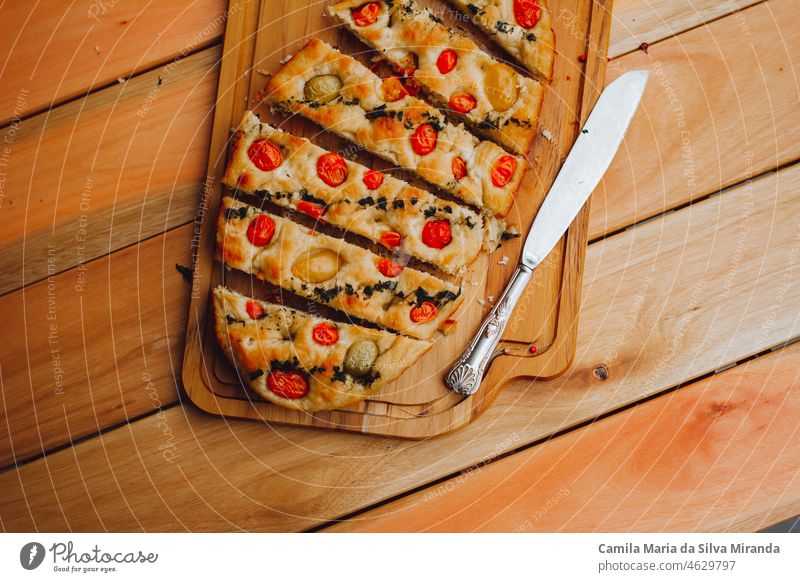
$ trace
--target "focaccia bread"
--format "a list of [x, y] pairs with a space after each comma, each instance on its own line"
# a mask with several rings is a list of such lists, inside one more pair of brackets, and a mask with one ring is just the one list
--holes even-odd
[[431, 342], [412, 339], [387, 332], [331, 321], [292, 309], [246, 297], [223, 287], [217, 287], [213, 292], [216, 336], [220, 346], [237, 371], [242, 381], [264, 399], [282, 407], [311, 412], [339, 408], [362, 401], [381, 387], [395, 379], [407, 368], [418, 360], [431, 346]]
[[262, 123], [252, 112], [247, 111], [235, 135], [229, 163], [223, 181], [229, 188], [261, 196], [277, 204], [304, 212], [319, 220], [338, 226], [428, 263], [448, 273], [460, 275], [477, 257], [483, 248], [491, 253], [497, 246], [501, 228], [496, 219], [487, 218], [468, 208], [440, 199], [425, 191], [378, 171], [370, 169], [321, 148], [308, 141]]
[[298, 113], [393, 163], [413, 171], [428, 182], [493, 215], [503, 217], [509, 212], [525, 170], [525, 162], [522, 157], [509, 154], [492, 142], [478, 140], [461, 125], [453, 125], [437, 109], [406, 93], [398, 79], [393, 77], [383, 80], [357, 61], [317, 39], [313, 39], [271, 78], [266, 88], [267, 98], [278, 108], [291, 113]]
[[345, 241], [316, 232], [289, 220], [263, 211], [229, 197], [223, 197], [217, 228], [217, 254], [227, 265], [295, 293], [362, 319], [413, 337], [427, 339], [451, 316], [463, 299], [460, 287], [418, 270], [403, 266]]
[[550, 83], [553, 77], [555, 50], [555, 34], [552, 28], [551, 16], [544, 0], [448, 0], [468, 15], [471, 21], [491, 37], [501, 47], [534, 74]]
[[445, 26], [439, 18], [428, 9], [422, 9], [412, 0], [385, 0], [366, 2], [362, 0], [346, 0], [329, 7], [328, 11], [364, 42], [379, 51], [391, 63], [416, 80], [430, 99], [441, 108], [446, 108], [459, 115], [472, 130], [499, 143], [510, 152], [525, 155], [530, 148], [535, 134], [543, 97], [543, 87], [539, 82], [519, 74], [510, 66], [491, 57], [468, 37]]

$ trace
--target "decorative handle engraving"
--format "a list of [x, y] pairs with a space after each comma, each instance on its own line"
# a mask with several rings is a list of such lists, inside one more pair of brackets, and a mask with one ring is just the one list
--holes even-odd
[[465, 395], [474, 394], [478, 389], [486, 368], [490, 361], [503, 332], [514, 309], [532, 275], [532, 269], [524, 265], [520, 264], [496, 304], [479, 329], [477, 333], [455, 365], [446, 376], [445, 383], [455, 392]]

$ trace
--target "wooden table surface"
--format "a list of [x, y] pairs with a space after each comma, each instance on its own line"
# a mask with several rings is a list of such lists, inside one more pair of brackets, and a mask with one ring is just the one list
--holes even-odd
[[205, 415], [186, 402], [179, 381], [190, 287], [174, 266], [191, 264], [195, 210], [203, 186], [224, 24], [225, 1], [5, 2], [0, 9], [0, 274], [0, 313], [5, 331], [0, 357], [0, 523], [5, 531], [335, 530], [654, 531], [756, 530], [800, 512], [800, 343], [800, 220], [800, 94], [796, 56], [800, 51], [798, 0], [678, 0], [671, 2], [616, 0], [606, 81], [630, 69], [649, 68], [652, 76], [642, 107], [609, 173], [593, 195], [577, 354], [572, 370], [557, 379], [510, 386], [478, 421], [449, 436], [418, 442], [224, 420]]

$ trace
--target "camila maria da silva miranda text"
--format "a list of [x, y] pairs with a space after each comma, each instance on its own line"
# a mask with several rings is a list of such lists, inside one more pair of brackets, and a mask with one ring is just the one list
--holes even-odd
[[764, 544], [747, 544], [741, 543], [717, 544], [706, 542], [702, 543], [664, 544], [638, 544], [628, 543], [615, 545], [602, 543], [598, 547], [598, 551], [603, 554], [727, 554], [780, 554], [780, 546], [772, 543]]

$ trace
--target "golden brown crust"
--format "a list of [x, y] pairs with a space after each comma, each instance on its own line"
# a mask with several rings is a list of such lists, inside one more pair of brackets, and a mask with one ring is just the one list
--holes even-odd
[[551, 14], [544, 0], [536, 0], [541, 11], [539, 20], [533, 28], [527, 29], [519, 25], [514, 16], [514, 0], [448, 0], [462, 10], [472, 22], [490, 36], [499, 45], [530, 71], [540, 78], [549, 82], [553, 80], [555, 53], [555, 34], [552, 28]]
[[[469, 38], [447, 27], [428, 9], [422, 9], [412, 0], [396, 0], [388, 4], [381, 0], [376, 2], [380, 7], [380, 15], [374, 23], [359, 27], [354, 18], [352, 10], [364, 3], [359, 0], [346, 0], [328, 8], [329, 13], [367, 44], [380, 51], [387, 60], [398, 67], [405, 67], [410, 63], [417, 62], [414, 78], [426, 89], [427, 95], [440, 107], [448, 109], [451, 97], [468, 95], [475, 99], [475, 107], [463, 116], [464, 122], [474, 131], [499, 143], [509, 151], [524, 155], [530, 149], [535, 133], [543, 97], [543, 87], [535, 80], [514, 73], [517, 98], [501, 111], [494, 106], [491, 92], [508, 91], [507, 87], [495, 87], [486, 72], [500, 64]], [[436, 62], [444, 50], [453, 51], [457, 56], [457, 61], [451, 70], [441, 71]]]
[[[454, 313], [463, 298], [459, 287], [426, 273], [407, 267], [393, 277], [386, 276], [379, 270], [381, 257], [345, 241], [312, 231], [290, 220], [267, 213], [226, 196], [222, 201], [217, 230], [217, 253], [225, 264], [300, 295], [330, 306], [351, 315], [416, 338], [427, 339]], [[257, 215], [265, 215], [274, 223], [274, 233], [267, 244], [256, 246], [247, 238], [248, 227]], [[313, 260], [321, 254], [331, 259], [328, 263], [338, 264], [327, 278], [321, 277], [320, 263]], [[433, 303], [437, 310], [429, 317], [422, 317], [421, 309], [425, 303]], [[310, 261], [313, 266], [309, 271], [310, 276], [299, 274]]]
[[[267, 86], [267, 98], [275, 105], [285, 111], [302, 115], [393, 163], [416, 172], [420, 177], [465, 201], [498, 216], [504, 216], [509, 212], [525, 171], [525, 161], [521, 157], [508, 154], [492, 142], [478, 140], [461, 126], [450, 123], [440, 112], [423, 101], [407, 95], [393, 102], [384, 101], [381, 80], [366, 67], [317, 39], [313, 39], [272, 77]], [[343, 84], [338, 97], [325, 104], [311, 103], [304, 97], [304, 88], [308, 80], [320, 75], [336, 75]], [[436, 147], [429, 153], [420, 156], [413, 148], [411, 137], [423, 124], [435, 129]], [[511, 159], [513, 168], [507, 183], [498, 186], [492, 178], [494, 169], [504, 159]], [[459, 179], [454, 178], [453, 163], [458, 156], [465, 162], [467, 174]]]
[[[373, 330], [350, 324], [338, 323], [288, 308], [251, 299], [221, 286], [213, 290], [216, 335], [220, 346], [237, 371], [242, 381], [264, 399], [282, 407], [311, 412], [344, 407], [361, 401], [397, 377], [424, 354], [431, 346], [430, 342], [412, 339], [377, 330]], [[353, 377], [345, 371], [344, 361], [348, 350], [355, 342], [365, 340], [376, 343], [378, 355], [369, 373], [361, 377]], [[288, 398], [275, 393], [269, 387], [268, 380], [271, 370], [295, 370], [309, 380], [308, 394], [299, 398]], [[321, 345], [313, 339], [314, 328], [322, 323], [336, 329], [338, 340], [328, 346]], [[247, 309], [248, 301], [258, 304], [263, 312], [254, 320]]]
[[[391, 231], [401, 234], [401, 242], [395, 251], [409, 254], [450, 274], [462, 274], [483, 249], [494, 251], [498, 243], [496, 232], [479, 213], [465, 207], [442, 200], [389, 175], [383, 175], [383, 181], [378, 188], [369, 189], [363, 180], [368, 168], [351, 161], [343, 160], [347, 167], [347, 178], [341, 185], [332, 187], [320, 178], [316, 169], [317, 161], [328, 152], [305, 139], [299, 138], [261, 122], [252, 112], [247, 111], [236, 133], [229, 163], [223, 181], [230, 188], [263, 196], [276, 204], [297, 210], [300, 201], [311, 201], [312, 209], [325, 209], [319, 219], [380, 243], [382, 234]], [[281, 164], [273, 170], [262, 171], [249, 159], [248, 150], [255, 140], [267, 139], [281, 151]], [[452, 241], [442, 249], [432, 248], [423, 242], [422, 233], [425, 224], [432, 220], [447, 220], [452, 230]]]

